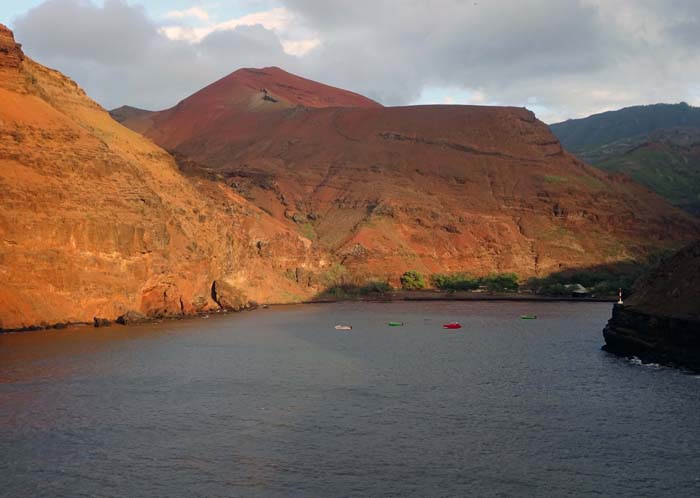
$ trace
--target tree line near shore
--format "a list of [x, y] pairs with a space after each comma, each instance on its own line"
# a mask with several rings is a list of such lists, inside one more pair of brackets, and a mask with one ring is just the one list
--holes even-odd
[[426, 275], [416, 270], [406, 271], [399, 279], [400, 287], [396, 288], [384, 280], [370, 280], [363, 284], [351, 283], [340, 283], [329, 287], [324, 294], [326, 297], [342, 299], [385, 294], [396, 290], [415, 291], [431, 288], [450, 293], [454, 292], [477, 291], [493, 293], [503, 293], [524, 291], [540, 295], [556, 297], [572, 295], [572, 286], [580, 285], [584, 287], [587, 294], [598, 297], [615, 296], [621, 288], [624, 295], [629, 294], [635, 281], [650, 265], [633, 265], [623, 270], [599, 269], [564, 272], [550, 275], [546, 277], [521, 280], [516, 273], [495, 273], [485, 276], [476, 276], [466, 272], [438, 273]]

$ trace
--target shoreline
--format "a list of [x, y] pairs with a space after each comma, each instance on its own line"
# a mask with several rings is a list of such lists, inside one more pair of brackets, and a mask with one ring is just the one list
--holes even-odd
[[209, 312], [204, 312], [181, 315], [174, 315], [148, 318], [139, 322], [120, 324], [113, 320], [107, 325], [96, 326], [94, 322], [63, 322], [47, 325], [34, 325], [11, 329], [0, 329], [0, 334], [20, 333], [51, 330], [60, 330], [72, 327], [82, 327], [101, 328], [114, 326], [119, 327], [125, 327], [158, 323], [165, 321], [176, 321], [252, 311], [279, 306], [290, 306], [312, 304], [330, 304], [344, 302], [375, 302], [379, 303], [398, 302], [430, 302], [441, 301], [446, 302], [475, 301], [528, 302], [545, 302], [616, 303], [616, 297], [584, 297], [548, 296], [532, 294], [504, 293], [489, 294], [465, 291], [461, 292], [449, 292], [429, 290], [424, 291], [397, 291], [392, 293], [341, 298], [318, 298], [292, 303], [266, 303], [253, 308], [243, 309], [238, 311], [222, 309]]
[[302, 304], [316, 304], [340, 302], [346, 301], [385, 302], [418, 301], [493, 301], [568, 302], [604, 302], [615, 303], [618, 298], [613, 296], [601, 297], [583, 297], [553, 296], [519, 293], [481, 293], [465, 291], [451, 292], [429, 290], [425, 291], [398, 291], [375, 296], [371, 295], [343, 298], [319, 298], [302, 302]]

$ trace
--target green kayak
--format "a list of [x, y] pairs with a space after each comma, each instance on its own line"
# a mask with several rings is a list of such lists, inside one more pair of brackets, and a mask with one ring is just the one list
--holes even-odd
[[522, 319], [529, 320], [537, 319], [537, 315], [522, 315], [520, 318]]
[[399, 322], [391, 321], [393, 322], [388, 322], [388, 326], [392, 327], [396, 327], [403, 326], [404, 324], [403, 322]]

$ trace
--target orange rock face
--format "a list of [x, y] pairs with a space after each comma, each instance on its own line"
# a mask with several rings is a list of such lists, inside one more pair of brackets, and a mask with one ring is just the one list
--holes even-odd
[[221, 183], [183, 176], [171, 156], [147, 139], [118, 124], [71, 80], [26, 58], [8, 30], [0, 26], [0, 283], [0, 328], [9, 329], [68, 321], [91, 321], [94, 316], [112, 319], [131, 309], [153, 316], [178, 314], [220, 308], [211, 295], [215, 280], [228, 292], [228, 302], [240, 307], [250, 300], [266, 302], [296, 301], [314, 293], [314, 289], [287, 277], [291, 271], [316, 269], [323, 264], [310, 248], [310, 242]]
[[[318, 249], [326, 250], [349, 271], [363, 278], [378, 277], [395, 281], [400, 273], [412, 268], [427, 272], [464, 271], [480, 274], [510, 270], [525, 278], [574, 267], [585, 267], [638, 259], [659, 249], [677, 246], [699, 235], [698, 221], [676, 209], [641, 186], [588, 167], [563, 150], [546, 125], [522, 108], [455, 106], [384, 107], [355, 105], [335, 95], [336, 106], [311, 106], [287, 96], [267, 100], [273, 94], [248, 83], [246, 70], [233, 74], [191, 96], [173, 108], [127, 122], [168, 149], [184, 155], [201, 164], [262, 209], [309, 238]], [[275, 78], [286, 81], [286, 73], [264, 69], [252, 74], [267, 73], [265, 88], [276, 88]]]

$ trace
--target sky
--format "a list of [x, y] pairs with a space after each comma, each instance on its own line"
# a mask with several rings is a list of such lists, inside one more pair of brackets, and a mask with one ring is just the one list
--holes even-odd
[[388, 105], [443, 104], [510, 105], [530, 108], [544, 121], [550, 123], [632, 105], [683, 101], [700, 106], [700, 0], [191, 0], [0, 0], [0, 22], [9, 26], [30, 57], [75, 79], [89, 94], [107, 109], [126, 104], [154, 110], [170, 107], [197, 90], [239, 68], [277, 66], [304, 77], [360, 93]]

